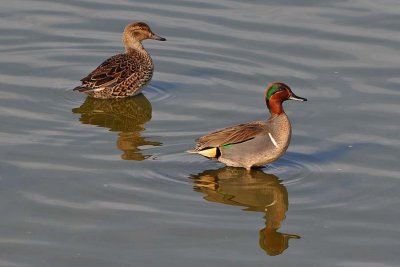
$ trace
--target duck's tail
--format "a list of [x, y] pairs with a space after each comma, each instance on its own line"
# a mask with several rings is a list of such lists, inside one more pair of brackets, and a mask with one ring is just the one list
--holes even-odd
[[211, 158], [218, 158], [220, 154], [219, 149], [215, 147], [211, 147], [203, 150], [198, 150], [195, 148], [196, 149], [187, 150], [186, 152], [190, 153], [194, 153], [199, 154], [206, 157]]
[[84, 86], [86, 85], [81, 85], [76, 87], [72, 90], [74, 91], [77, 91], [85, 93], [90, 92], [100, 91], [104, 89], [104, 87], [95, 88]]
[[94, 89], [83, 86], [78, 86], [74, 88], [73, 91], [85, 92], [93, 90]]

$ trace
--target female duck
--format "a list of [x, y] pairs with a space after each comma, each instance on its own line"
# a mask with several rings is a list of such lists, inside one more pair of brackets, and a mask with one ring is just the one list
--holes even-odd
[[105, 61], [87, 76], [81, 80], [83, 84], [73, 89], [86, 93], [92, 97], [104, 99], [113, 98], [121, 98], [139, 94], [150, 81], [153, 74], [153, 63], [150, 56], [140, 42], [146, 39], [151, 39], [161, 41], [167, 40], [153, 33], [147, 24], [140, 22], [135, 22], [126, 26], [123, 33], [123, 41], [125, 48], [125, 53], [116, 55], [110, 58]]
[[265, 121], [256, 121], [234, 126], [217, 131], [196, 139], [197, 147], [187, 152], [192, 153], [197, 153], [209, 158], [217, 160], [229, 166], [238, 167], [243, 167], [249, 170], [253, 166], [262, 166], [276, 160], [282, 156], [289, 146], [291, 135], [291, 125], [289, 120], [282, 107], [282, 103], [287, 100], [307, 101], [307, 99], [296, 96], [286, 84], [276, 82], [269, 85], [265, 93], [265, 100], [271, 115], [269, 119]]

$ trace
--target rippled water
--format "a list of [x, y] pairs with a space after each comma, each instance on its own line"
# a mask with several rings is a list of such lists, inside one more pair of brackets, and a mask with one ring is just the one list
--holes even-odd
[[[399, 204], [400, 92], [399, 87], [400, 7], [397, 1], [348, 0], [334, 1], [295, 0], [279, 1], [163, 1], [5, 0], [0, 11], [0, 124], [0, 208], [0, 266], [307, 266], [398, 266], [400, 262]], [[285, 109], [292, 122], [293, 136], [288, 152], [282, 159], [263, 169], [249, 173], [183, 152], [193, 147], [195, 137], [222, 127], [268, 117], [262, 94], [270, 81], [287, 82], [296, 94], [310, 99], [305, 103], [285, 103]], [[167, 42], [146, 41], [144, 45], [152, 55], [156, 67], [152, 83], [139, 97], [114, 101], [94, 100], [72, 91], [80, 79], [105, 59], [122, 50], [121, 31], [127, 23], [141, 20], [147, 22], [157, 34], [167, 38]]]

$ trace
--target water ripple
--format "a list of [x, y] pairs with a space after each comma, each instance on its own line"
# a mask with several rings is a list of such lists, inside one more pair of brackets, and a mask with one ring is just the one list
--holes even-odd
[[[319, 1], [315, 0], [251, 1], [211, 1], [149, 0], [87, 1], [19, 0], [2, 3], [0, 22], [0, 105], [0, 188], [3, 217], [0, 223], [0, 266], [124, 266], [132, 264], [163, 267], [166, 255], [174, 267], [194, 262], [201, 266], [224, 265], [238, 266], [265, 265], [265, 253], [259, 250], [257, 237], [268, 248], [265, 225], [272, 221], [305, 237], [292, 243], [284, 257], [266, 259], [287, 266], [362, 265], [366, 262], [394, 267], [399, 260], [393, 249], [397, 235], [398, 209], [399, 87], [398, 69], [399, 25], [399, 6], [396, 1]], [[310, 100], [306, 103], [285, 103], [284, 107], [294, 128], [291, 144], [283, 158], [256, 172], [256, 180], [235, 170], [235, 180], [229, 180], [229, 171], [222, 164], [184, 152], [195, 145], [194, 139], [208, 132], [239, 123], [263, 119], [269, 116], [263, 96], [266, 85], [273, 80], [289, 83], [295, 93]], [[158, 34], [167, 38], [167, 42], [144, 42], [155, 63], [154, 78], [140, 97], [119, 103], [87, 101], [86, 95], [71, 91], [83, 77], [107, 58], [122, 51], [121, 33], [125, 25], [133, 20], [144, 20]], [[271, 192], [284, 193], [285, 220], [277, 220], [273, 212], [265, 212], [266, 203], [274, 205]], [[255, 210], [264, 208], [263, 213], [241, 212], [244, 207]], [[276, 251], [283, 252], [289, 243], [280, 243]], [[202, 178], [196, 185], [192, 177]], [[240, 196], [240, 201], [232, 200], [232, 196]], [[263, 203], [256, 207], [251, 202]]]

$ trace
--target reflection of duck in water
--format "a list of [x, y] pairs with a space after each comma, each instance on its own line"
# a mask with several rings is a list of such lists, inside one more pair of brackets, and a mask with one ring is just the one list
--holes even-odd
[[121, 156], [122, 159], [127, 160], [136, 160], [140, 161], [152, 156], [150, 155], [143, 155], [138, 147], [143, 146], [159, 146], [162, 144], [158, 142], [147, 141], [146, 138], [141, 136], [141, 132], [145, 129], [144, 124], [151, 120], [152, 112], [152, 108], [151, 104], [144, 95], [141, 94], [133, 98], [117, 99], [110, 99], [106, 100], [87, 97], [84, 103], [78, 108], [74, 108], [71, 112], [81, 114], [80, 121], [81, 123], [94, 125], [110, 129], [110, 131], [120, 132], [116, 143], [118, 148], [124, 152]]
[[194, 181], [194, 190], [205, 194], [204, 200], [245, 207], [247, 208], [244, 210], [264, 212], [266, 221], [265, 228], [261, 229], [259, 233], [259, 238], [260, 247], [266, 251], [268, 255], [272, 256], [281, 254], [288, 246], [288, 242], [291, 237], [296, 239], [301, 238], [297, 235], [285, 234], [277, 231], [281, 227], [281, 223], [285, 218], [285, 213], [288, 209], [288, 194], [286, 189], [275, 175], [265, 173], [257, 169], [252, 170], [249, 172], [244, 169], [226, 167], [216, 170], [208, 170], [196, 175], [190, 176]]

